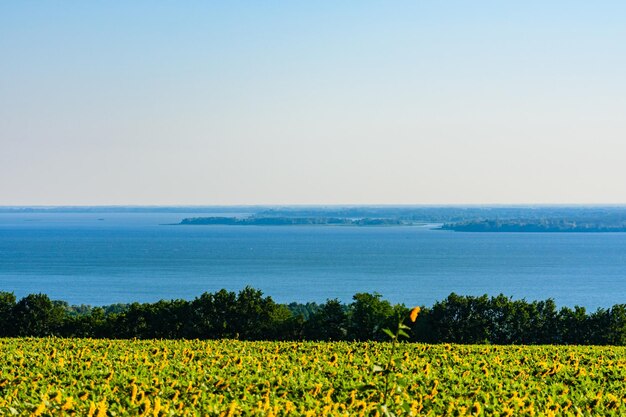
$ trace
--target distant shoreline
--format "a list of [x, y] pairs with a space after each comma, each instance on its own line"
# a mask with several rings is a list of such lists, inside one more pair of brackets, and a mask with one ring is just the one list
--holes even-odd
[[438, 230], [446, 230], [458, 232], [499, 233], [626, 233], [626, 225], [619, 223], [616, 224], [612, 223], [603, 224], [593, 223], [582, 223], [570, 222], [563, 220], [547, 220], [531, 222], [520, 220], [509, 220], [505, 221], [491, 220], [477, 220], [457, 223], [450, 223], [442, 225]]
[[177, 225], [216, 225], [239, 226], [354, 226], [358, 227], [373, 226], [413, 226], [422, 225], [425, 223], [409, 222], [397, 219], [373, 218], [361, 218], [357, 219], [329, 217], [253, 217], [244, 218], [226, 217], [205, 217], [185, 218]]

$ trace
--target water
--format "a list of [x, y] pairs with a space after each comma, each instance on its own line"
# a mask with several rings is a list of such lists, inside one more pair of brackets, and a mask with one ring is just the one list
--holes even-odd
[[356, 292], [376, 292], [392, 302], [429, 305], [453, 292], [464, 295], [499, 294], [530, 300], [552, 298], [561, 306], [581, 305], [593, 309], [626, 302], [626, 234], [557, 234], [458, 233], [432, 230], [426, 227], [335, 227], [309, 226], [267, 227], [245, 226], [167, 226], [185, 217], [202, 215], [179, 213], [0, 213], [0, 290], [15, 292], [17, 297], [40, 292], [73, 304], [101, 305], [122, 302], [144, 302], [176, 298], [192, 299], [204, 292], [222, 289], [238, 290], [249, 284], [280, 302], [322, 301], [334, 297], [348, 303]]

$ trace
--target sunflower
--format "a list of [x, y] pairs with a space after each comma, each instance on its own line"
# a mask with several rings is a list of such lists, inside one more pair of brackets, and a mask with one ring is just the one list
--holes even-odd
[[411, 322], [415, 322], [417, 317], [421, 310], [422, 309], [418, 306], [417, 306], [413, 308], [410, 313], [410, 318]]

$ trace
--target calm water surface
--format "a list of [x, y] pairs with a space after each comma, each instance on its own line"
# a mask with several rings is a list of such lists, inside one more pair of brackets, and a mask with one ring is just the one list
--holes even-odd
[[0, 213], [0, 290], [13, 291], [19, 297], [38, 291], [74, 304], [100, 305], [113, 303], [178, 298], [192, 299], [203, 292], [221, 289], [238, 290], [247, 285], [260, 289], [280, 302], [317, 301], [335, 297], [348, 303], [354, 293], [376, 291], [392, 302], [429, 305], [453, 292], [465, 295], [500, 294], [531, 300], [553, 297], [558, 305], [582, 305], [592, 309], [626, 302], [626, 234], [496, 233], [461, 233], [431, 230], [425, 227], [334, 227], [312, 226], [269, 227], [243, 226], [165, 226], [197, 213]]

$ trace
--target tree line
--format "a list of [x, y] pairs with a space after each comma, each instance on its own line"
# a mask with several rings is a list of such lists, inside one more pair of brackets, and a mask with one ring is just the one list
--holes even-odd
[[446, 223], [439, 229], [463, 232], [545, 232], [579, 232], [597, 233], [610, 232], [626, 232], [626, 220], [617, 218], [613, 219], [593, 219], [590, 221], [579, 221], [561, 218], [553, 219], [544, 218], [542, 219], [492, 219], [488, 220], [480, 219], [476, 219], [455, 223]]
[[[247, 287], [237, 293], [225, 290], [203, 294], [193, 300], [162, 300], [155, 303], [136, 303], [103, 307], [70, 306], [65, 302], [51, 300], [46, 294], [31, 294], [17, 301], [13, 293], [0, 291], [0, 337], [54, 336], [63, 337], [166, 339], [216, 339], [267, 340], [378, 341], [387, 339], [382, 329], [396, 327], [399, 320], [408, 317], [410, 309], [402, 304], [392, 304], [377, 293], [357, 293], [348, 305], [333, 298], [322, 304], [280, 304], [256, 289]], [[428, 308], [424, 307], [415, 323], [410, 323], [410, 341], [427, 343], [562, 344], [626, 345], [626, 303], [588, 313], [583, 307], [557, 309], [553, 300], [538, 301], [514, 300], [505, 296], [461, 296], [454, 294]]]
[[352, 218], [324, 217], [262, 217], [252, 216], [243, 218], [229, 217], [203, 217], [185, 218], [178, 224], [183, 225], [227, 225], [250, 226], [278, 226], [311, 225], [375, 226], [390, 225], [400, 225], [409, 224], [398, 219], [376, 218], [360, 218], [356, 219]]

